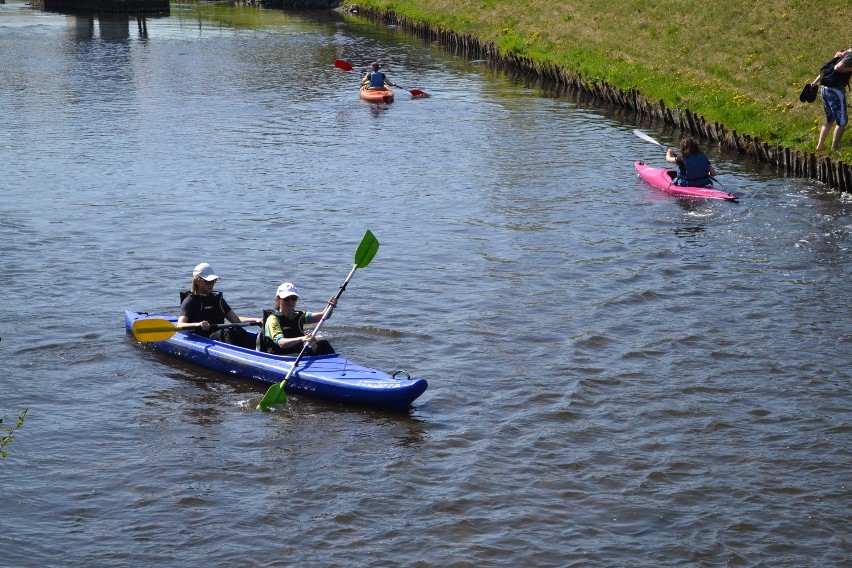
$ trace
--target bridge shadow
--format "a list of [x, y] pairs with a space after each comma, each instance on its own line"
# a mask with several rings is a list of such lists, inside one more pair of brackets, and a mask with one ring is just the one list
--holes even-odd
[[79, 41], [97, 38], [109, 42], [122, 42], [130, 39], [133, 20], [138, 31], [138, 37], [142, 39], [148, 39], [147, 17], [139, 15], [135, 16], [111, 13], [99, 14], [68, 14], [68, 27], [75, 40]]
[[170, 0], [33, 0], [31, 4], [34, 8], [46, 11], [57, 12], [65, 14], [94, 14], [98, 15], [109, 14], [158, 16], [170, 15]]
[[131, 21], [135, 21], [139, 38], [148, 39], [147, 18], [169, 17], [170, 13], [169, 0], [91, 0], [80, 2], [69, 0], [43, 0], [39, 2], [33, 2], [32, 7], [46, 11], [68, 15], [69, 26], [76, 40], [92, 39], [98, 37], [105, 41], [124, 41], [130, 39]]

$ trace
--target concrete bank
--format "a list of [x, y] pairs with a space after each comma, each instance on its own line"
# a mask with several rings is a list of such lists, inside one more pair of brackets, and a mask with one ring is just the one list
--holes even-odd
[[758, 139], [729, 128], [716, 122], [711, 123], [687, 109], [666, 107], [663, 101], [651, 101], [635, 90], [625, 91], [599, 81], [586, 81], [577, 73], [551, 65], [543, 65], [521, 57], [499, 54], [495, 44], [475, 37], [433, 27], [398, 14], [359, 7], [358, 14], [378, 22], [395, 25], [425, 40], [438, 43], [453, 54], [469, 59], [486, 59], [491, 68], [518, 74], [541, 85], [554, 90], [588, 95], [598, 100], [634, 111], [642, 119], [674, 126], [681, 130], [776, 166], [778, 172], [782, 175], [815, 179], [841, 191], [852, 193], [852, 166], [834, 158], [768, 144]]

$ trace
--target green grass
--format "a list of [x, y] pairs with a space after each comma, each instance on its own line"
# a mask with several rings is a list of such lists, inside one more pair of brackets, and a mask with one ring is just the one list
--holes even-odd
[[[636, 89], [650, 100], [663, 100], [667, 106], [691, 110], [709, 120], [769, 143], [812, 152], [824, 117], [820, 103], [802, 104], [797, 98], [803, 84], [816, 76], [820, 66], [837, 51], [852, 45], [852, 35], [833, 32], [825, 27], [825, 22], [837, 22], [841, 31], [852, 15], [851, 0], [772, 0], [751, 3], [738, 0], [455, 0], [357, 0], [359, 7], [391, 11], [425, 23], [494, 42], [501, 52], [553, 64], [580, 74], [587, 81], [604, 81], [623, 90]], [[852, 161], [851, 132], [844, 137], [840, 159]]]

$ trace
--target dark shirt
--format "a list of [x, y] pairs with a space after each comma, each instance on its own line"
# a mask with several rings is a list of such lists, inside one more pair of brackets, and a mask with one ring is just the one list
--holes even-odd
[[845, 91], [848, 87], [852, 71], [845, 71], [841, 72], [833, 69], [841, 61], [844, 67], [852, 67], [852, 53], [847, 53], [841, 57], [835, 57], [822, 68], [820, 80], [821, 84], [826, 87], [830, 87]]
[[[203, 321], [207, 321], [212, 324], [221, 324], [225, 322], [225, 315], [232, 310], [220, 292], [214, 292], [208, 295], [188, 294], [181, 304], [180, 311], [180, 316], [186, 316], [188, 323], [198, 323]], [[198, 333], [203, 333], [199, 328]]]
[[710, 164], [709, 159], [702, 151], [684, 158], [679, 155], [676, 159], [676, 164], [679, 170], [674, 183], [679, 186], [685, 186], [702, 187], [712, 185], [712, 181], [709, 176]]

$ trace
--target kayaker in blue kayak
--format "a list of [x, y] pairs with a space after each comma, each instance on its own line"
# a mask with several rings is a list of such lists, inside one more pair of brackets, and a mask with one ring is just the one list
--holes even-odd
[[[304, 326], [317, 323], [322, 319], [327, 310], [332, 310], [336, 305], [336, 298], [332, 297], [322, 311], [314, 312], [295, 310], [299, 297], [298, 289], [291, 283], [285, 282], [280, 285], [276, 291], [274, 310], [264, 310], [265, 319], [263, 332], [260, 336], [258, 349], [269, 353], [282, 354], [299, 354], [306, 342], [310, 344], [310, 351], [306, 354], [313, 355], [333, 354], [335, 351], [327, 340], [314, 338], [312, 334], [305, 332]], [[326, 319], [332, 315], [330, 311]]]
[[226, 319], [232, 323], [247, 322], [262, 324], [261, 318], [239, 317], [224, 299], [222, 293], [212, 291], [219, 278], [208, 263], [200, 263], [193, 269], [193, 277], [189, 291], [181, 293], [180, 315], [175, 326], [180, 329], [190, 329], [196, 333], [206, 336], [212, 339], [251, 349], [255, 349], [255, 341], [254, 336], [246, 332], [244, 328], [236, 327], [227, 328], [216, 330], [211, 330], [211, 326], [225, 323]]
[[680, 142], [680, 155], [675, 154], [674, 149], [668, 148], [666, 156], [667, 162], [676, 164], [679, 172], [675, 178], [674, 184], [679, 186], [702, 187], [713, 185], [711, 177], [716, 175], [715, 171], [708, 158], [700, 149], [698, 143], [691, 137], [683, 137]]
[[368, 71], [361, 82], [361, 86], [367, 85], [367, 89], [383, 89], [387, 86], [397, 86], [389, 81], [384, 73], [379, 71], [380, 67], [379, 62], [373, 62], [371, 65], [371, 71]]

